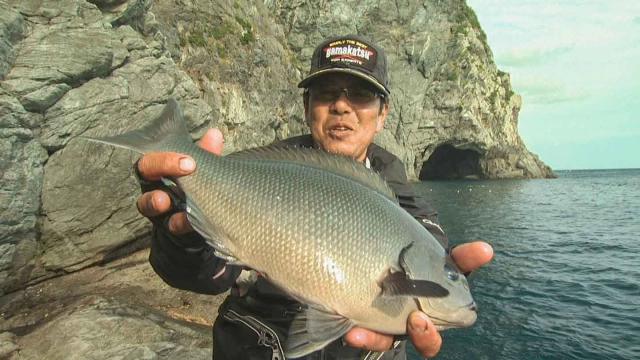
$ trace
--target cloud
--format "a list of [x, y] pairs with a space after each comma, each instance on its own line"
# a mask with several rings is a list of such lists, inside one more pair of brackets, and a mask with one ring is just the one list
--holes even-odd
[[496, 54], [496, 60], [500, 65], [517, 67], [541, 65], [549, 63], [567, 53], [572, 49], [568, 46], [548, 49], [528, 49], [522, 48], [509, 50], [502, 53]]
[[[468, 0], [467, 2], [474, 8], [487, 35], [494, 53], [508, 50], [516, 44], [522, 49], [537, 49], [569, 47], [586, 49], [609, 48], [613, 44], [627, 44], [630, 39], [638, 39], [640, 33], [637, 32], [639, 1], [635, 0], [618, 0], [614, 1], [592, 0], [537, 0], [519, 1], [497, 0]], [[634, 22], [628, 21], [635, 16]]]
[[533, 105], [546, 105], [560, 103], [564, 103], [581, 101], [589, 98], [588, 94], [581, 93], [577, 93], [565, 92], [566, 91], [562, 90], [542, 94], [538, 94], [525, 97], [523, 94], [523, 99]]
[[634, 23], [636, 24], [640, 24], [640, 16], [636, 16], [633, 20]]
[[575, 91], [566, 88], [564, 84], [559, 83], [551, 79], [533, 78], [517, 79], [512, 80], [516, 93], [521, 95], [525, 104], [551, 104], [573, 102], [581, 101], [589, 98], [589, 94], [582, 91]]

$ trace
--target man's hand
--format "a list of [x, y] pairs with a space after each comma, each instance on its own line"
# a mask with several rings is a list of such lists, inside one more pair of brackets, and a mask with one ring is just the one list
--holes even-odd
[[[138, 171], [143, 180], [150, 181], [158, 181], [161, 177], [175, 178], [187, 175], [194, 171], [196, 167], [195, 161], [190, 157], [182, 154], [170, 152], [153, 152], [142, 156], [138, 162]], [[161, 190], [154, 190], [141, 195], [138, 200], [138, 209], [143, 216], [148, 217], [152, 217], [162, 215], [170, 210], [171, 203], [169, 195], [165, 192]], [[217, 155], [221, 154], [223, 141], [222, 134], [218, 129], [210, 129], [204, 135], [197, 144], [202, 148]], [[168, 224], [169, 231], [175, 234], [183, 234], [193, 231], [193, 230], [187, 219], [186, 212], [182, 211], [172, 215], [169, 219]]]
[[[435, 326], [425, 313], [418, 311], [414, 311], [407, 320], [407, 331], [410, 339], [417, 351], [420, 355], [427, 358], [435, 356], [438, 352], [442, 344], [442, 339]], [[454, 247], [451, 251], [451, 256], [460, 270], [464, 273], [469, 272], [489, 262], [493, 256], [493, 249], [488, 243], [479, 241], [464, 244]], [[389, 349], [393, 344], [393, 337], [368, 330], [362, 328], [356, 327], [347, 332], [344, 337], [346, 343], [352, 346], [375, 351], [384, 351]]]

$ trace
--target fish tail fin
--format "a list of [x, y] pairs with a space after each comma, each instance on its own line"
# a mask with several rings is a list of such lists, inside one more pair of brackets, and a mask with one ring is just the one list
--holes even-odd
[[81, 138], [91, 141], [102, 143], [131, 150], [143, 154], [154, 151], [166, 151], [171, 149], [173, 144], [186, 141], [191, 142], [191, 139], [184, 123], [182, 111], [179, 104], [172, 96], [168, 101], [160, 115], [147, 125], [139, 129], [115, 136], [94, 138], [83, 136]]

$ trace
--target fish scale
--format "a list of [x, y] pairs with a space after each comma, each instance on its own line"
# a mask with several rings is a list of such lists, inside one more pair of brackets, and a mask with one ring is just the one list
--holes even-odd
[[294, 319], [285, 346], [286, 357], [299, 357], [324, 347], [354, 326], [362, 326], [382, 333], [401, 334], [406, 333], [406, 320], [411, 311], [419, 309], [431, 315], [439, 328], [469, 326], [476, 320], [475, 307], [466, 280], [434, 237], [404, 210], [400, 207], [387, 186], [381, 178], [350, 158], [317, 150], [268, 147], [243, 152], [225, 157], [213, 155], [194, 145], [189, 138], [178, 103], [172, 98], [159, 117], [143, 128], [113, 137], [89, 139], [145, 153], [152, 151], [174, 151], [192, 156], [198, 165], [194, 173], [174, 180], [186, 194], [189, 222], [215, 249], [218, 256], [259, 271], [276, 285], [309, 307]]
[[[224, 177], [205, 173], [186, 178], [179, 184], [209, 216], [231, 239], [223, 245], [232, 250], [239, 260], [265, 273], [278, 284], [287, 279], [288, 290], [296, 297], [318, 303], [330, 295], [334, 301], [325, 305], [331, 308], [348, 308], [352, 292], [370, 292], [370, 284], [361, 280], [367, 276], [371, 279], [371, 274], [381, 275], [396, 258], [401, 248], [408, 244], [394, 241], [395, 234], [400, 238], [410, 238], [402, 227], [393, 227], [375, 220], [386, 217], [381, 210], [385, 209], [394, 213], [397, 205], [358, 184], [323, 171], [299, 165], [280, 162], [271, 163], [260, 160], [232, 161], [228, 169], [224, 158], [196, 157], [196, 162], [203, 168], [217, 168]], [[340, 269], [342, 273], [351, 275], [343, 280], [340, 287], [331, 286], [308, 289], [307, 283], [338, 285], [336, 274], [328, 271], [323, 260], [343, 258], [354, 260], [340, 263], [343, 267], [355, 267], [350, 272]], [[282, 183], [282, 178], [301, 180], [289, 182], [286, 190], [282, 187], [275, 191], [265, 191], [275, 184]], [[239, 198], [232, 205], [219, 206], [229, 194], [238, 194]], [[300, 219], [310, 219], [316, 225], [311, 232], [305, 232]], [[364, 258], [351, 256], [352, 250], [371, 248]], [[377, 201], [386, 204], [371, 207], [370, 212], [362, 205]], [[255, 174], [237, 182], [231, 182], [224, 178], [240, 178], [244, 174]], [[320, 198], [325, 199], [321, 211], [313, 205]], [[270, 230], [277, 234], [269, 243], [264, 241]], [[286, 206], [273, 208], [278, 196]], [[327, 182], [334, 182], [334, 186], [328, 188], [320, 185]], [[270, 220], [268, 215], [270, 209], [278, 210]], [[273, 229], [269, 224], [282, 224], [282, 229]], [[243, 188], [256, 189], [251, 193], [238, 191]], [[355, 221], [355, 215], [366, 217], [365, 221]], [[214, 192], [198, 190], [212, 188], [221, 190]], [[272, 254], [268, 259], [260, 255], [266, 252]], [[357, 224], [360, 226], [337, 226], [344, 224]], [[260, 171], [265, 166], [272, 171]], [[351, 243], [340, 239], [354, 239]]]

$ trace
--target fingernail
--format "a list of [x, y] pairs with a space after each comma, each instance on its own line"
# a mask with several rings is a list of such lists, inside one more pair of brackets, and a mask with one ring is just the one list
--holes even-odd
[[413, 315], [412, 315], [409, 320], [409, 325], [412, 331], [419, 332], [427, 332], [428, 328], [428, 319], [426, 314], [422, 313], [418, 313]]
[[185, 158], [181, 158], [179, 161], [179, 167], [181, 171], [187, 172], [192, 171], [195, 167], [195, 163], [193, 159], [186, 157]]

